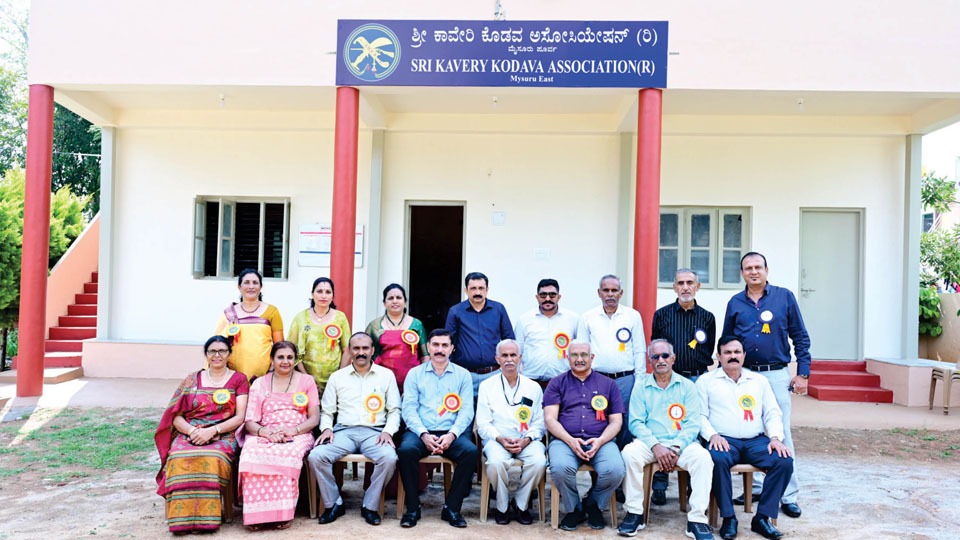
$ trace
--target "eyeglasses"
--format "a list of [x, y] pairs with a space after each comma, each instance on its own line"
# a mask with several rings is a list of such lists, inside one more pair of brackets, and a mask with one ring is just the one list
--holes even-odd
[[210, 357], [217, 356], [224, 357], [228, 355], [229, 351], [226, 349], [217, 349], [215, 350], [208, 350], [206, 353], [207, 356], [212, 356]]
[[589, 359], [591, 355], [592, 354], [588, 352], [580, 353], [569, 352], [568, 357], [576, 359], [579, 358], [585, 359]]
[[665, 353], [662, 353], [658, 354], [653, 354], [648, 357], [652, 360], [663, 359], [667, 359], [671, 357], [672, 355], [673, 354]]
[[538, 293], [539, 298], [543, 299], [550, 298], [555, 298], [559, 295], [558, 294], [557, 292], [542, 292]]

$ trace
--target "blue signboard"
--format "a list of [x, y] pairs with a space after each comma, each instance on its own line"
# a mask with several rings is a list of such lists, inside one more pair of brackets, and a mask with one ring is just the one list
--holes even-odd
[[339, 20], [338, 25], [339, 43], [336, 84], [347, 86], [377, 85], [392, 86], [457, 86], [496, 87], [505, 86], [666, 88], [668, 22], [664, 21], [641, 22], [631, 21], [447, 21], [435, 20]]

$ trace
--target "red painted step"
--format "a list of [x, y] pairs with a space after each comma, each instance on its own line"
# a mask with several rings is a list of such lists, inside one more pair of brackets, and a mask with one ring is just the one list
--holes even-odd
[[98, 282], [98, 271], [94, 271], [91, 275], [91, 281], [94, 282]]
[[47, 339], [45, 343], [45, 352], [82, 352], [83, 341], [60, 340], [51, 340]]
[[58, 325], [62, 327], [91, 327], [95, 328], [97, 323], [97, 317], [88, 315], [68, 315], [58, 317]]
[[80, 367], [82, 362], [82, 356], [80, 353], [68, 352], [47, 352], [44, 357], [44, 368], [63, 367]]
[[56, 340], [82, 340], [96, 337], [96, 327], [76, 327], [59, 326], [49, 328], [49, 339]]
[[866, 361], [843, 361], [821, 360], [815, 360], [811, 362], [811, 371], [866, 371]]
[[833, 385], [852, 386], [879, 387], [881, 380], [879, 376], [871, 373], [856, 371], [826, 371], [812, 370], [810, 374], [809, 385]]
[[84, 293], [97, 293], [98, 291], [98, 283], [94, 282], [89, 282], [84, 284]]
[[809, 387], [809, 394], [813, 397], [820, 400], [825, 401], [869, 402], [874, 403], [893, 403], [893, 392], [889, 390], [877, 387], [872, 388], [855, 386], [833, 385], [818, 385]]
[[70, 316], [85, 315], [92, 316], [96, 316], [97, 312], [97, 304], [72, 304], [67, 307], [67, 314]]
[[75, 304], [97, 304], [97, 293], [81, 293], [75, 295]]

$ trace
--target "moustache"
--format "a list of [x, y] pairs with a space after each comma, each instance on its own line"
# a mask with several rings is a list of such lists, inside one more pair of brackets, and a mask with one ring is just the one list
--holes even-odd
[[365, 359], [369, 358], [368, 354], [360, 353], [353, 356], [356, 359]]
[[478, 299], [483, 298], [483, 296], [478, 294], [474, 295], [473, 294], [473, 298], [477, 298]]
[[727, 363], [740, 363], [740, 360], [735, 358], [732, 358], [727, 360]]

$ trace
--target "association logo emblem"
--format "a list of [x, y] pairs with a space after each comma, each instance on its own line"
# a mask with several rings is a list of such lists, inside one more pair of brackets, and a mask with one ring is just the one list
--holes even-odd
[[347, 67], [352, 74], [363, 81], [372, 82], [383, 80], [394, 71], [400, 60], [400, 46], [398, 38], [391, 30], [380, 24], [365, 24], [354, 30], [348, 37], [344, 46], [344, 61]]

